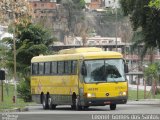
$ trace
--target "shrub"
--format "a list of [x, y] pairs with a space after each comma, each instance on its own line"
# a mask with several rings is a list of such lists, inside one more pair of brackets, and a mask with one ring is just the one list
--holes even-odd
[[24, 100], [26, 102], [31, 102], [31, 97], [30, 84], [30, 79], [28, 78], [24, 78], [26, 79], [22, 79], [20, 82], [17, 87], [18, 96]]

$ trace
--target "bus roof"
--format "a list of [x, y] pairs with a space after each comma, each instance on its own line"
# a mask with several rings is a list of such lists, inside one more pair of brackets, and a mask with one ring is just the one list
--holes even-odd
[[98, 52], [103, 51], [102, 48], [94, 47], [85, 47], [81, 48], [74, 48], [61, 50], [60, 49], [59, 54], [74, 54], [78, 53], [91, 52]]
[[121, 53], [117, 52], [109, 51], [104, 51], [100, 48], [92, 47], [87, 47], [83, 48], [77, 48], [65, 49], [58, 52], [60, 53], [53, 55], [47, 55], [43, 56], [45, 55], [36, 56], [32, 58], [31, 62], [40, 62], [59, 61], [70, 60], [87, 59], [98, 59], [109, 58], [107, 59], [116, 58], [121, 58], [123, 57]]

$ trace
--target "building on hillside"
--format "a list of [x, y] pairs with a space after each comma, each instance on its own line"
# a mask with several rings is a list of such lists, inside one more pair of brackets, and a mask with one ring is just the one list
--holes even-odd
[[93, 10], [104, 8], [120, 8], [120, 5], [119, 0], [85, 0], [86, 5], [86, 9]]
[[[111, 37], [106, 37], [96, 36], [94, 37], [90, 37], [86, 38], [86, 40], [84, 44], [85, 45], [89, 46], [102, 45], [112, 44], [116, 44], [116, 40], [117, 42], [117, 44], [123, 43], [122, 42], [121, 38], [117, 37], [119, 38]], [[64, 45], [83, 45], [83, 41], [81, 37], [73, 37], [69, 36], [69, 37], [66, 36], [64, 40]]]
[[67, 18], [65, 8], [64, 10], [63, 5], [59, 4], [57, 4], [57, 0], [28, 0], [33, 10], [33, 16], [34, 14], [33, 21], [37, 23], [38, 22], [39, 22], [43, 25], [48, 29], [50, 29], [55, 37], [61, 41], [63, 41], [64, 37], [63, 32], [66, 31], [67, 31]]
[[80, 37], [75, 37], [69, 36], [65, 36], [64, 41], [64, 45], [83, 45], [82, 38]]
[[34, 21], [44, 23], [42, 24], [46, 24], [44, 25], [49, 28], [54, 28], [52, 27], [54, 22], [52, 21], [55, 21], [57, 16], [57, 4], [56, 0], [28, 0], [31, 7], [32, 8], [34, 17]]
[[120, 5], [119, 0], [104, 0], [104, 6], [107, 8], [120, 8]]
[[86, 5], [86, 9], [93, 10], [99, 9], [103, 7], [103, 1], [105, 0], [85, 0]]

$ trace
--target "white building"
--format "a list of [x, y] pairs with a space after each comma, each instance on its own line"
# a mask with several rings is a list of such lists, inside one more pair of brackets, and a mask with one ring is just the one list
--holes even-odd
[[[122, 42], [121, 38], [117, 37], [119, 38], [111, 37], [106, 37], [96, 36], [94, 37], [90, 37], [86, 38], [86, 40], [85, 44], [89, 46], [100, 45], [104, 45], [111, 44], [111, 45], [116, 43], [117, 41], [117, 44], [123, 43]], [[69, 36], [67, 37], [66, 35], [64, 42], [65, 45], [83, 45], [83, 42], [81, 37], [73, 37]]]
[[117, 42], [117, 44], [121, 43], [121, 38], [117, 37], [119, 38], [112, 37], [108, 37], [94, 36], [96, 37], [91, 37], [87, 38], [87, 45], [101, 45], [114, 44]]
[[107, 8], [120, 8], [120, 5], [119, 0], [104, 0], [105, 6]]
[[84, 0], [86, 4], [87, 3], [91, 3], [91, 0]]
[[64, 43], [66, 45], [83, 45], [82, 38], [81, 37], [77, 37], [67, 36], [69, 37], [65, 36]]

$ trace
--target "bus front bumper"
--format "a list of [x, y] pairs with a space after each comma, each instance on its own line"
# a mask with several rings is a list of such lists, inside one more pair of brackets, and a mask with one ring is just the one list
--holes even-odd
[[126, 96], [122, 96], [124, 97], [120, 97], [106, 98], [85, 98], [83, 103], [82, 104], [82, 105], [87, 106], [101, 106], [113, 104], [126, 104], [127, 100], [128, 97]]

